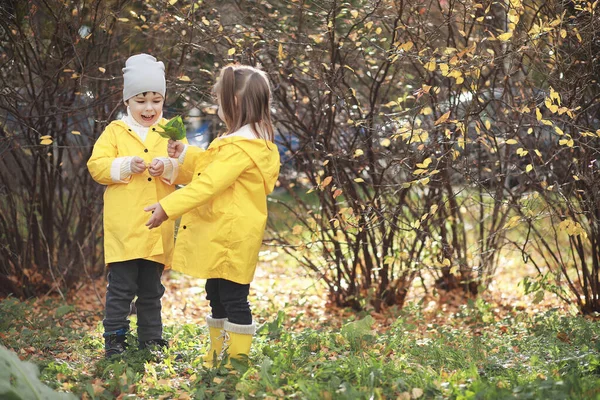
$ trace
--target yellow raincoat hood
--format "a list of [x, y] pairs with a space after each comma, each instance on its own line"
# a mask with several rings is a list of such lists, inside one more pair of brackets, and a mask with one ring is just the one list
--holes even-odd
[[160, 204], [171, 220], [183, 215], [177, 236], [175, 251], [172, 265], [174, 269], [199, 278], [221, 278], [244, 284], [252, 281], [267, 221], [267, 195], [271, 193], [277, 181], [280, 165], [279, 153], [276, 145], [269, 141], [233, 136], [214, 140], [206, 151], [189, 147], [183, 167], [190, 168], [189, 161], [195, 164], [194, 176], [190, 184], [161, 200]]
[[235, 146], [238, 146], [253, 162], [263, 180], [264, 189], [265, 195], [270, 194], [273, 190], [279, 176], [280, 162], [277, 146], [271, 142], [263, 140], [233, 140], [225, 138], [221, 139], [219, 145], [222, 146], [230, 143]]

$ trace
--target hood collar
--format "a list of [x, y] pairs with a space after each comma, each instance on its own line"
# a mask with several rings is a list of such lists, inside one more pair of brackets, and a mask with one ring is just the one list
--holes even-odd
[[244, 151], [253, 162], [258, 169], [263, 179], [263, 183], [266, 195], [272, 192], [279, 175], [280, 161], [279, 151], [277, 147], [273, 142], [263, 139], [248, 139], [244, 137], [236, 136], [229, 136], [221, 139], [214, 140], [209, 147], [208, 151], [215, 151], [221, 147], [230, 145], [235, 146]]

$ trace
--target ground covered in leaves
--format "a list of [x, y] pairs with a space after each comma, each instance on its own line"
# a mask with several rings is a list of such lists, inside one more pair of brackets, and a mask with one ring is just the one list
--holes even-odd
[[[104, 360], [101, 319], [105, 281], [87, 285], [63, 299], [56, 295], [24, 302], [11, 298], [0, 301], [0, 344], [40, 367], [40, 381], [56, 391], [68, 392], [85, 399], [163, 398], [167, 399], [290, 398], [323, 399], [600, 399], [600, 326], [593, 319], [580, 317], [550, 298], [535, 305], [519, 292], [510, 268], [505, 268], [494, 285], [479, 299], [464, 299], [448, 295], [432, 296], [416, 289], [404, 309], [390, 308], [378, 314], [368, 309], [360, 313], [328, 306], [324, 291], [302, 270], [276, 253], [265, 252], [253, 287], [251, 302], [259, 328], [248, 363], [235, 363], [233, 370], [203, 367], [200, 358], [208, 347], [204, 318], [208, 311], [202, 281], [168, 272], [164, 280], [167, 290], [164, 300], [165, 335], [172, 347], [161, 354], [129, 349], [122, 358], [109, 362]], [[0, 393], [8, 375], [5, 369], [0, 375]]]

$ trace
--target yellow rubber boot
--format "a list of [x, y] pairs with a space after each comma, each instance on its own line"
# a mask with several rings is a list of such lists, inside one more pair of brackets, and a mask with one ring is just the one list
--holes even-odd
[[232, 367], [229, 360], [234, 359], [243, 359], [249, 356], [253, 336], [256, 330], [256, 326], [253, 322], [251, 325], [240, 325], [231, 323], [227, 320], [224, 324], [224, 328], [228, 338], [226, 343], [224, 344], [228, 359], [227, 367]]
[[225, 336], [224, 331], [224, 324], [227, 320], [226, 318], [218, 319], [213, 318], [207, 315], [206, 320], [209, 331], [210, 347], [207, 353], [203, 357], [203, 364], [207, 367], [212, 367], [219, 363], [221, 353], [223, 348], [223, 344]]

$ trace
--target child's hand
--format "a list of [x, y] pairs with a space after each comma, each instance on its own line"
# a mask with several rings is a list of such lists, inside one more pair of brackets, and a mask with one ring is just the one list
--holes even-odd
[[185, 144], [179, 141], [168, 140], [168, 146], [167, 150], [169, 157], [174, 158], [178, 158], [183, 151], [185, 147]]
[[163, 175], [164, 170], [164, 164], [161, 160], [155, 159], [154, 159], [150, 165], [148, 169], [149, 174], [154, 177]]
[[146, 169], [146, 165], [144, 161], [141, 157], [137, 156], [136, 156], [131, 159], [130, 165], [130, 169], [133, 175], [134, 174], [138, 174], [144, 172]]
[[144, 211], [148, 212], [152, 211], [152, 215], [148, 221], [145, 225], [151, 229], [159, 227], [162, 223], [168, 219], [168, 217], [164, 210], [158, 202], [145, 208], [144, 207]]

